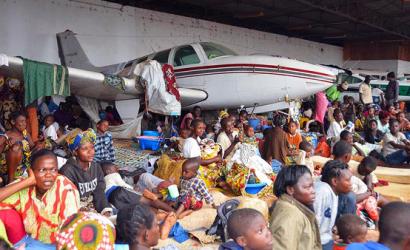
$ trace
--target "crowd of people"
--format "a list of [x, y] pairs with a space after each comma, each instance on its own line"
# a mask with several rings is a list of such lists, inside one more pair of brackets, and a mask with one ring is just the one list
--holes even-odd
[[[205, 120], [200, 107], [196, 107], [181, 119], [178, 134], [168, 146], [182, 155], [182, 166], [173, 169], [178, 180], [142, 171], [135, 175], [133, 185], [125, 181], [120, 174], [109, 126], [119, 124], [121, 120], [115, 118], [111, 108], [100, 114], [101, 119], [96, 125], [96, 132], [81, 120], [81, 110], [71, 117], [63, 102], [59, 107], [47, 97], [39, 107], [44, 127], [42, 131], [44, 137], [34, 140], [27, 131], [27, 116], [20, 111], [11, 115], [11, 128], [0, 135], [1, 170], [0, 207], [0, 249], [151, 249], [158, 244], [159, 239], [166, 240], [178, 221], [205, 206], [218, 208], [213, 196], [214, 187], [235, 196], [246, 195], [248, 184], [264, 184], [256, 197], [275, 196], [269, 221], [257, 210], [251, 207], [237, 209], [230, 213], [225, 228], [229, 239], [218, 247], [223, 250], [246, 249], [254, 250], [281, 249], [410, 249], [410, 205], [403, 202], [390, 202], [374, 190], [379, 181], [374, 173], [378, 165], [403, 167], [410, 161], [410, 143], [404, 133], [410, 129], [410, 122], [406, 119], [404, 109], [398, 102], [398, 86], [393, 73], [388, 73], [389, 84], [385, 93], [375, 100], [372, 96], [369, 77], [360, 85], [360, 102], [346, 96], [340, 104], [341, 93], [347, 88], [345, 84], [335, 85], [323, 93], [316, 95], [316, 103], [328, 103], [328, 105], [305, 106], [300, 120], [277, 112], [273, 114], [272, 123], [265, 126], [253, 126], [249, 120], [253, 118], [244, 109], [238, 113], [221, 111], [217, 120], [210, 122]], [[367, 242], [367, 229], [377, 229], [377, 224], [380, 234], [379, 242]], [[320, 138], [318, 145], [313, 144], [303, 133], [316, 130]], [[318, 166], [313, 160], [314, 154], [328, 158], [323, 166]], [[67, 160], [59, 164], [60, 155]], [[163, 168], [159, 160], [156, 169]], [[174, 245], [163, 249], [176, 249]], [[67, 131], [67, 126], [75, 128]], [[178, 190], [175, 196], [175, 185]]]

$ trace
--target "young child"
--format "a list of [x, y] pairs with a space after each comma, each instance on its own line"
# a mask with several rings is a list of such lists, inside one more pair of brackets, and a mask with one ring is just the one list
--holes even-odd
[[353, 123], [355, 122], [356, 112], [356, 108], [354, 102], [354, 98], [351, 96], [349, 96], [348, 99], [348, 103], [345, 107], [344, 111], [344, 115], [346, 122], [350, 122], [349, 121]]
[[54, 116], [51, 114], [45, 116], [44, 121], [43, 135], [45, 139], [49, 138], [54, 141], [56, 141], [58, 138], [57, 131], [59, 128], [58, 124], [56, 123], [55, 122]]
[[308, 167], [311, 172], [312, 175], [316, 175], [318, 173], [315, 173], [314, 164], [311, 158], [313, 151], [313, 147], [310, 143], [306, 141], [302, 141], [299, 145], [299, 154], [297, 158], [296, 163], [298, 165], [304, 165]]
[[333, 250], [345, 250], [349, 244], [354, 243], [359, 243], [366, 242], [367, 228], [366, 223], [361, 218], [356, 215], [351, 214], [347, 214], [342, 216], [338, 219], [336, 224], [337, 230], [339, 237], [342, 242], [335, 244]]
[[207, 124], [206, 127], [206, 138], [209, 139], [214, 140], [216, 139], [216, 135], [214, 130], [214, 126], [211, 124]]
[[108, 132], [109, 124], [110, 123], [106, 120], [100, 120], [97, 124], [97, 137], [95, 145], [95, 156], [94, 160], [95, 162], [108, 161], [114, 162], [115, 160], [115, 153], [113, 145], [113, 141], [112, 136], [110, 132]]
[[403, 202], [392, 202], [382, 208], [380, 215], [379, 230], [380, 234], [378, 242], [370, 241], [363, 243], [353, 243], [348, 246], [346, 250], [387, 250], [391, 249], [398, 250], [408, 249], [409, 245], [410, 226], [410, 204]]
[[295, 151], [299, 150], [299, 145], [302, 141], [302, 137], [300, 133], [296, 130], [298, 130], [298, 125], [296, 121], [292, 120], [288, 123], [287, 140], [291, 151], [295, 152]]
[[254, 128], [250, 126], [246, 125], [245, 124], [244, 129], [245, 135], [243, 139], [243, 143], [249, 144], [254, 146], [258, 148], [259, 143], [256, 138], [254, 130]]
[[161, 209], [168, 212], [174, 211], [171, 207], [165, 203], [159, 200], [156, 195], [148, 190], [144, 190], [142, 195], [134, 190], [132, 187], [123, 180], [118, 172], [118, 166], [108, 161], [100, 163], [105, 176], [104, 179], [106, 184], [105, 193], [108, 200], [112, 205], [118, 209], [121, 209], [127, 206], [132, 205], [136, 205], [140, 203], [148, 205], [154, 208]]
[[119, 211], [117, 218], [116, 230], [117, 240], [118, 243], [124, 243], [128, 245], [128, 249], [135, 250], [148, 250], [157, 245], [160, 238], [162, 239], [166, 239], [173, 226], [176, 222], [176, 218], [175, 213], [170, 213], [164, 220], [161, 226], [154, 213], [150, 208], [145, 205], [138, 205], [134, 206], [129, 206]]
[[272, 235], [262, 214], [255, 209], [245, 208], [242, 209], [238, 209], [233, 211], [228, 218], [227, 227], [228, 234], [233, 241], [228, 241], [220, 246], [219, 250], [273, 250], [273, 239]]
[[332, 230], [335, 224], [336, 218], [338, 214], [339, 199], [337, 198], [342, 194], [348, 194], [351, 190], [351, 184], [350, 182], [352, 175], [348, 168], [346, 163], [338, 160], [331, 160], [326, 163], [322, 170], [322, 176], [320, 181], [316, 181], [314, 185], [315, 187], [316, 197], [313, 206], [320, 231], [321, 245], [322, 243], [323, 250], [329, 250], [333, 249], [333, 245]]
[[209, 192], [204, 181], [198, 177], [199, 161], [197, 158], [191, 158], [186, 160], [183, 164], [182, 169], [182, 176], [180, 182], [180, 195], [178, 199], [177, 204], [178, 208], [176, 213], [178, 218], [181, 218], [189, 214], [194, 210], [198, 210], [202, 208], [203, 204], [202, 200], [205, 199], [207, 204], [211, 204], [214, 208], [216, 207], [212, 196]]
[[180, 130], [179, 135], [180, 136], [171, 138], [171, 141], [175, 143], [173, 145], [172, 147], [180, 152], [182, 152], [184, 143], [185, 143], [186, 139], [190, 137], [191, 133], [191, 130], [188, 128], [183, 128], [181, 129]]
[[334, 117], [333, 112], [334, 114], [334, 110], [340, 108], [340, 102], [336, 100], [332, 102], [332, 106], [329, 107], [327, 111], [327, 118], [329, 122], [330, 123], [334, 121], [335, 120]]
[[400, 129], [398, 120], [390, 120], [389, 124], [390, 126], [390, 133], [385, 134], [383, 138], [383, 144], [382, 152], [388, 164], [395, 165], [402, 164], [410, 161], [410, 154], [407, 152], [410, 152], [410, 141], [406, 139], [405, 135], [399, 131]]
[[331, 122], [327, 132], [327, 138], [332, 140], [332, 145], [338, 141], [341, 131], [345, 128], [346, 124], [344, 121], [343, 116], [343, 114], [340, 109], [335, 109], [334, 112], [334, 116], [335, 120], [332, 122]]
[[389, 113], [385, 111], [381, 111], [379, 115], [379, 120], [377, 120], [378, 124], [378, 130], [379, 130], [384, 134], [388, 133], [389, 131], [389, 123], [390, 117]]

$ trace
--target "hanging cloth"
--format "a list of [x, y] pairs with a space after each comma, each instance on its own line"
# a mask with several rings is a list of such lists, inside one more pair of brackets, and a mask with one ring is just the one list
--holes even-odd
[[27, 106], [36, 100], [44, 96], [54, 96], [52, 95], [69, 96], [70, 94], [70, 90], [68, 80], [68, 69], [60, 65], [51, 64], [40, 62], [35, 61], [23, 58], [23, 65], [24, 87], [24, 105]]

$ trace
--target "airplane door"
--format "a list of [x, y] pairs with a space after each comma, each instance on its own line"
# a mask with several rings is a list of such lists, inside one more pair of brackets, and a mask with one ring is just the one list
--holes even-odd
[[200, 67], [203, 65], [204, 61], [199, 52], [193, 46], [189, 45], [185, 45], [177, 48], [172, 51], [170, 58], [170, 62], [174, 67], [177, 80], [177, 85], [181, 87], [188, 88], [197, 88], [202, 89], [205, 85], [203, 76], [201, 72], [202, 68]]

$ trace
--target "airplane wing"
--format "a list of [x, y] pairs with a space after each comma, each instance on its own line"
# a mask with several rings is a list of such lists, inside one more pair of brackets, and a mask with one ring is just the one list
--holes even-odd
[[[123, 88], [116, 88], [106, 83], [107, 76], [101, 73], [69, 67], [68, 68], [70, 90], [72, 94], [82, 96], [108, 101], [124, 100], [140, 98], [144, 93], [143, 88], [138, 84], [136, 84], [136, 79], [132, 79], [118, 76], [112, 76], [123, 81]], [[16, 57], [6, 56], [8, 60], [8, 66], [0, 66], [0, 75], [10, 77], [17, 78], [23, 81], [23, 59]], [[181, 99], [181, 103], [182, 107], [189, 106], [207, 99], [208, 95], [205, 91], [196, 89], [183, 88], [179, 88]]]

